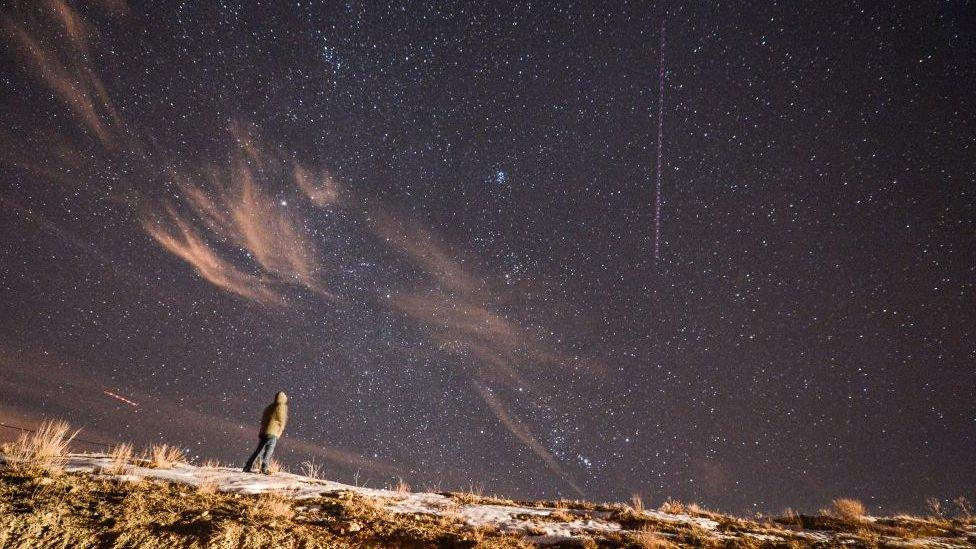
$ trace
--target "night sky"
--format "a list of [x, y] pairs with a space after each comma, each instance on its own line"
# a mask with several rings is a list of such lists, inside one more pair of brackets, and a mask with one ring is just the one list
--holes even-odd
[[[976, 498], [976, 153], [974, 4], [970, 2], [561, 3], [149, 2], [47, 0], [7, 4], [0, 22], [0, 420], [30, 428], [46, 417], [68, 418], [90, 442], [178, 443], [194, 456], [242, 462], [254, 445], [259, 414], [278, 389], [290, 394], [290, 422], [277, 456], [292, 468], [313, 459], [334, 479], [380, 486], [399, 475], [416, 488], [477, 489], [513, 497], [627, 500], [635, 491], [654, 506], [669, 496], [733, 512], [814, 510], [838, 496], [856, 497], [881, 512], [919, 509], [925, 496]], [[660, 260], [653, 258], [661, 24], [666, 19]]]

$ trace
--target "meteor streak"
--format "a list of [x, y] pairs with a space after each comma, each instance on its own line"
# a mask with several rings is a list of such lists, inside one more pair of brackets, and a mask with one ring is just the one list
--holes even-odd
[[108, 396], [134, 407], [139, 407], [138, 403], [133, 401], [113, 392], [107, 390], [103, 390], [103, 393]]

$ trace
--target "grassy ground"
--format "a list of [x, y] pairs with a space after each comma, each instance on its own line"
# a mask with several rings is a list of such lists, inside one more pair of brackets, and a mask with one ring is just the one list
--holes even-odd
[[[756, 520], [734, 517], [669, 500], [655, 512], [646, 512], [638, 495], [629, 504], [576, 501], [517, 501], [468, 493], [443, 493], [449, 504], [436, 514], [416, 512], [394, 513], [386, 505], [401, 495], [394, 489], [388, 496], [358, 493], [350, 487], [299, 500], [281, 493], [246, 495], [218, 491], [216, 482], [196, 486], [135, 477], [118, 477], [136, 465], [151, 469], [168, 469], [186, 460], [178, 450], [161, 444], [135, 456], [132, 446], [118, 445], [95, 472], [65, 473], [66, 452], [74, 433], [65, 422], [46, 422], [36, 431], [0, 448], [0, 548], [50, 547], [217, 548], [300, 547], [459, 547], [517, 548], [548, 540], [541, 538], [546, 523], [579, 524], [593, 518], [619, 525], [623, 531], [586, 530], [558, 541], [556, 547], [661, 549], [679, 547], [721, 548], [880, 547], [976, 547], [976, 524], [970, 503], [961, 496], [954, 501], [960, 516], [950, 519], [938, 500], [930, 498], [931, 517], [868, 517], [862, 503], [852, 499], [838, 499], [813, 517], [791, 512]], [[523, 509], [515, 518], [526, 524], [520, 535], [501, 533], [495, 526], [473, 527], [462, 522], [457, 506], [504, 506]]]
[[[253, 548], [265, 547], [328, 548], [359, 547], [471, 547], [512, 548], [533, 547], [525, 538], [487, 528], [474, 529], [451, 516], [391, 513], [383, 508], [382, 501], [342, 490], [317, 498], [297, 500], [280, 494], [243, 495], [219, 492], [206, 485], [199, 487], [151, 480], [129, 481], [88, 473], [38, 474], [34, 471], [7, 469], [0, 471], [0, 548], [66, 547], [186, 548], [201, 547]], [[976, 541], [951, 521], [922, 520], [914, 517], [888, 518], [872, 522], [826, 515], [793, 517], [794, 524], [780, 524], [788, 519], [759, 522], [698, 510], [689, 512], [721, 523], [713, 533], [688, 525], [657, 520], [620, 504], [606, 507], [614, 509], [612, 518], [633, 531], [608, 533], [590, 539], [566, 540], [559, 547], [594, 547], [664, 548], [685, 547], [727, 548], [794, 547], [885, 547], [934, 546], [915, 543], [920, 537], [934, 536], [958, 539], [963, 547]], [[783, 534], [801, 529], [835, 533], [838, 537], [824, 543]], [[560, 520], [590, 512], [567, 505], [546, 520]], [[777, 535], [781, 539], [763, 540], [752, 535]]]
[[85, 474], [64, 474], [53, 477], [5, 471], [0, 474], [0, 547], [137, 547], [141, 548], [200, 547], [256, 548], [271, 547], [508, 547], [515, 548], [528, 546], [518, 539], [483, 530], [474, 530], [450, 518], [421, 515], [392, 514], [381, 509], [376, 502], [347, 492], [310, 500], [295, 501], [274, 493], [255, 496], [229, 494], [183, 485], [148, 481], [132, 482], [111, 480]]

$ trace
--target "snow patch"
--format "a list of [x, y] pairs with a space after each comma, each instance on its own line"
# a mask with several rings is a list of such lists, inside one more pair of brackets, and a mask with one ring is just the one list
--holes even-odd
[[[375, 500], [389, 512], [408, 514], [428, 514], [455, 518], [472, 527], [492, 527], [504, 532], [522, 534], [527, 541], [540, 545], [554, 544], [568, 540], [616, 532], [626, 532], [620, 523], [612, 519], [613, 513], [606, 511], [483, 503], [461, 503], [440, 493], [406, 492], [362, 487], [288, 473], [269, 475], [250, 473], [232, 467], [199, 467], [180, 462], [168, 468], [150, 468], [131, 464], [120, 475], [108, 474], [113, 465], [111, 458], [103, 454], [73, 454], [67, 457], [66, 468], [68, 472], [97, 474], [121, 481], [136, 482], [148, 479], [198, 486], [209, 485], [222, 492], [243, 494], [280, 493], [298, 499], [308, 499], [348, 492]], [[845, 544], [852, 541], [834, 532], [802, 530], [783, 530], [781, 536], [768, 533], [723, 531], [718, 521], [709, 518], [684, 514], [671, 514], [653, 510], [639, 512], [649, 520], [692, 526], [708, 533], [717, 540], [745, 536], [759, 541], [780, 542], [791, 537], [821, 544]], [[967, 547], [947, 538], [918, 538], [913, 540], [889, 540], [904, 547]], [[316, 505], [297, 505], [298, 510], [314, 509]]]

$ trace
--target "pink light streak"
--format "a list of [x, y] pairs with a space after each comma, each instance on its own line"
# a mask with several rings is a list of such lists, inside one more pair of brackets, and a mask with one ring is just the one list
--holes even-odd
[[660, 260], [660, 240], [662, 181], [662, 159], [663, 137], [663, 113], [665, 82], [665, 59], [664, 55], [665, 47], [665, 19], [662, 19], [660, 31], [660, 49], [659, 82], [658, 126], [657, 139], [656, 174], [655, 209], [654, 254], [655, 260]]
[[138, 403], [124, 397], [113, 392], [107, 390], [103, 390], [103, 393], [108, 396], [134, 407], [138, 407]]

